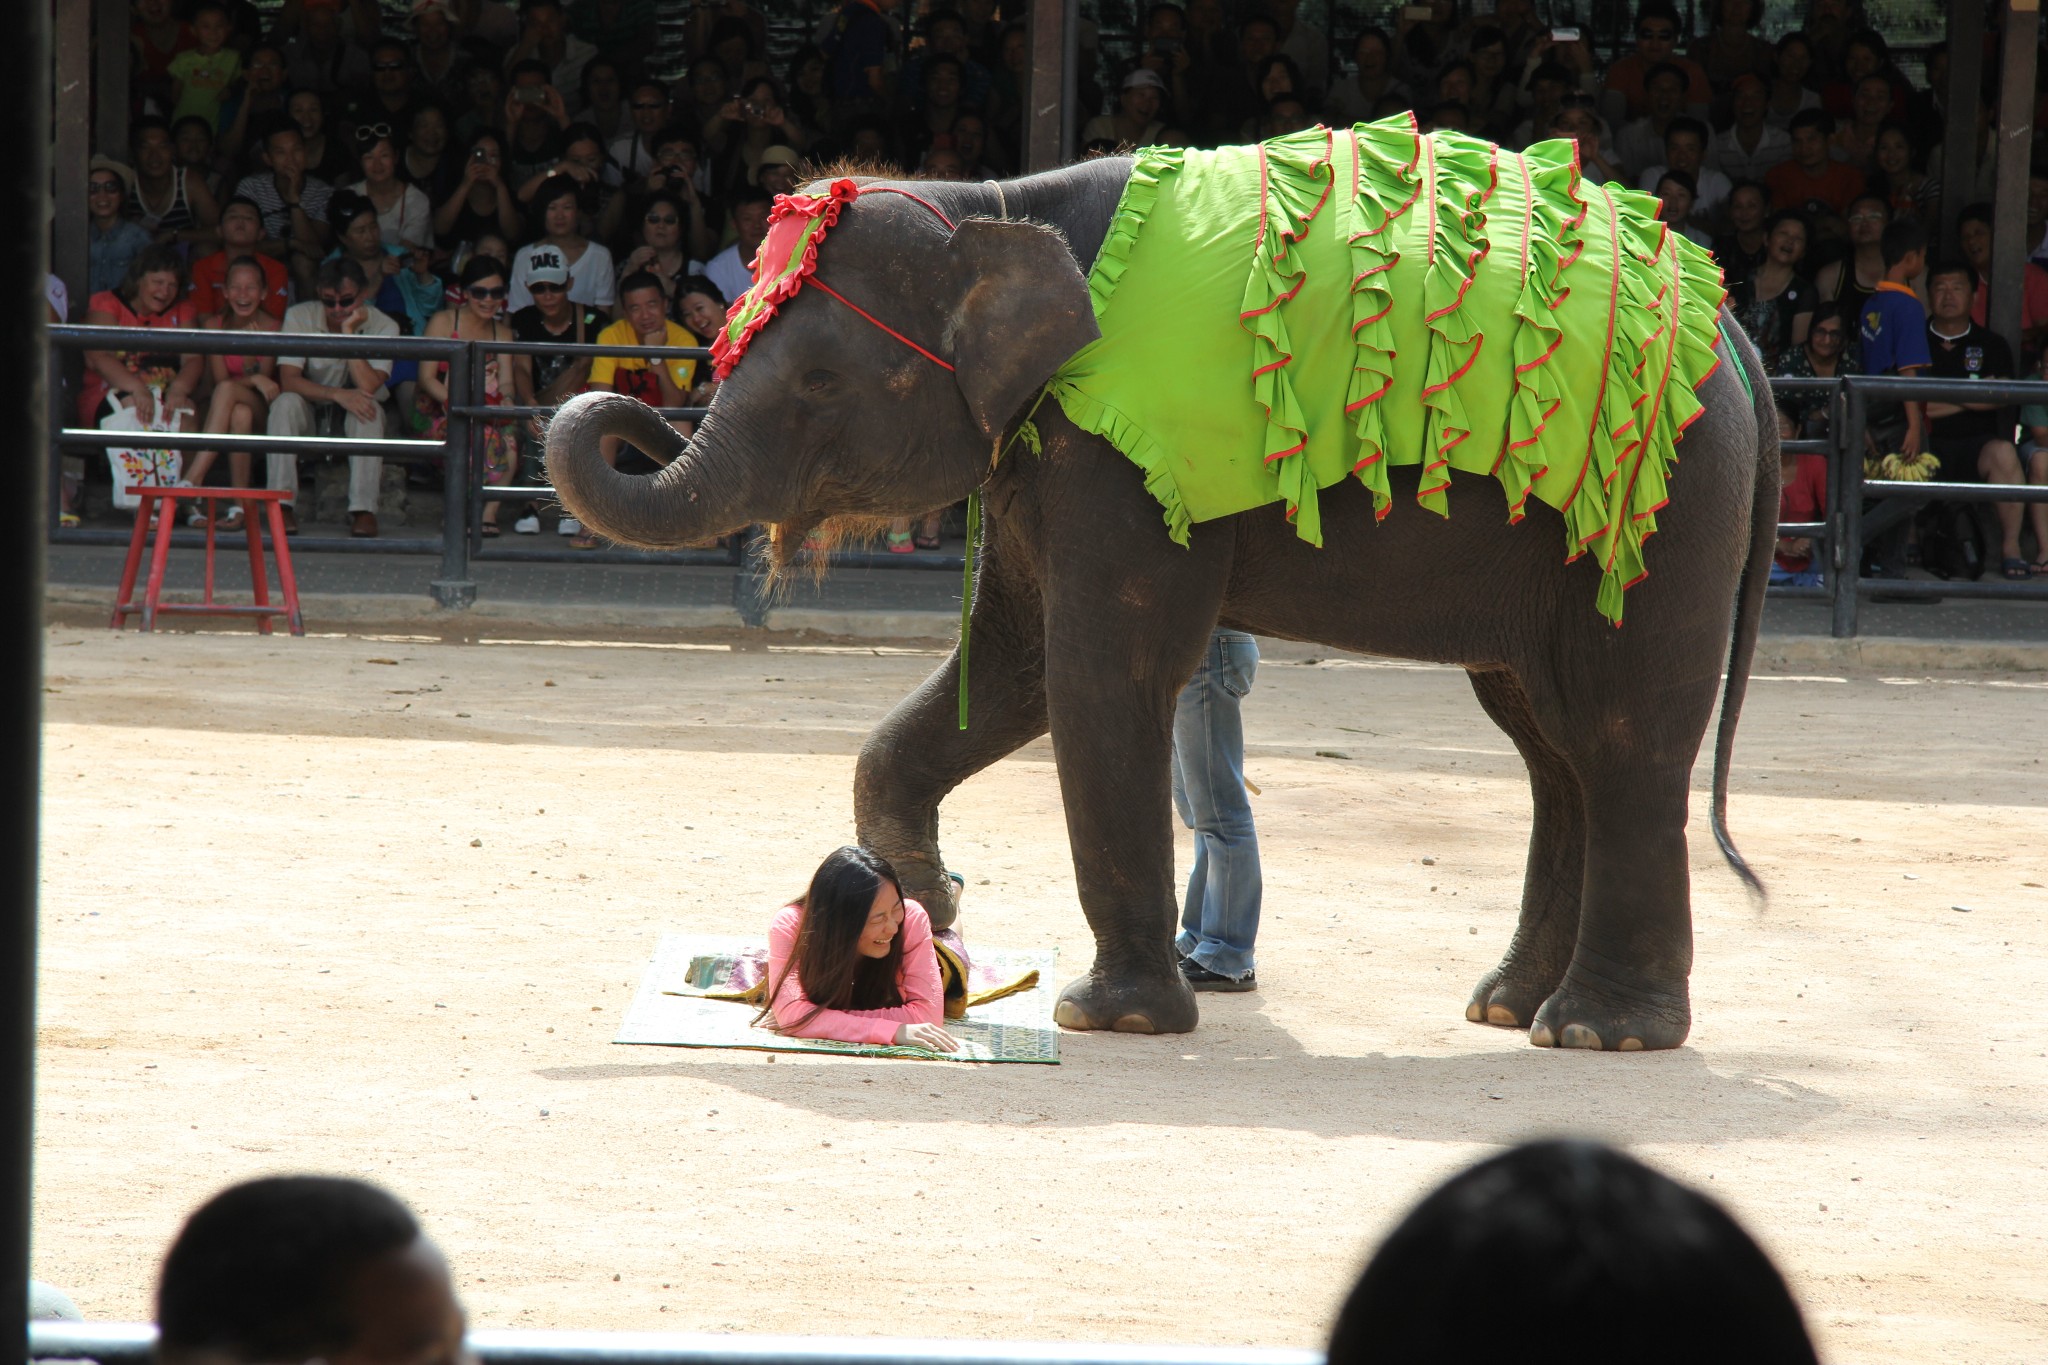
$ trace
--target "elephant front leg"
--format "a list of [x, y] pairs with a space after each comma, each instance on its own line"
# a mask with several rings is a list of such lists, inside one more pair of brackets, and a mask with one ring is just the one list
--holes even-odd
[[[1087, 974], [1065, 986], [1054, 1017], [1062, 1027], [1146, 1033], [1187, 1032], [1199, 1016], [1194, 997], [1178, 967], [1173, 941], [1178, 914], [1173, 877], [1173, 837], [1170, 802], [1171, 731], [1175, 697], [1206, 638], [1197, 632], [1187, 643], [1186, 666], [1120, 658], [1101, 660], [1105, 669], [1055, 669], [1048, 690], [1055, 752], [1081, 904], [1096, 940], [1096, 957]], [[1152, 675], [1149, 684], [1132, 672]]]
[[1042, 613], [1031, 585], [1006, 572], [992, 552], [979, 581], [971, 624], [969, 675], [969, 729], [958, 727], [958, 651], [896, 706], [868, 738], [857, 762], [855, 789], [857, 839], [890, 860], [901, 880], [903, 894], [924, 904], [936, 929], [951, 926], [958, 915], [958, 902], [938, 845], [938, 809], [945, 795], [969, 777], [1046, 733]]

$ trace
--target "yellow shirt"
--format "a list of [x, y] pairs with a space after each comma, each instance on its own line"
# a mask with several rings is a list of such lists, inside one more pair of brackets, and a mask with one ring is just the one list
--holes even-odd
[[[592, 389], [613, 388], [636, 392], [643, 387], [653, 387], [651, 375], [632, 374], [624, 385], [614, 384], [619, 372], [639, 372], [648, 370], [651, 362], [644, 358], [601, 355], [593, 361], [589, 384]], [[621, 318], [606, 326], [596, 337], [597, 344], [641, 345], [639, 334], [629, 319]], [[666, 361], [671, 379], [685, 396], [693, 386], [697, 362], [691, 358]], [[694, 336], [674, 320], [666, 320], [665, 344], [674, 347], [692, 347], [699, 344]]]

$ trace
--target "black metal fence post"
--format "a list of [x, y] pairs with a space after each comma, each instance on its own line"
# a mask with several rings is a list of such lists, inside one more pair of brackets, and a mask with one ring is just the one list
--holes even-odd
[[1852, 379], [1843, 380], [1844, 416], [1840, 426], [1840, 488], [1837, 515], [1839, 519], [1834, 552], [1838, 566], [1833, 583], [1831, 634], [1835, 638], [1854, 638], [1858, 632], [1859, 596], [1863, 560], [1862, 517], [1865, 433], [1867, 424], [1867, 399]]
[[447, 387], [449, 398], [444, 449], [444, 505], [441, 572], [430, 585], [436, 604], [447, 610], [465, 610], [474, 604], [477, 585], [471, 577], [468, 496], [471, 480], [471, 420], [464, 410], [470, 406], [473, 349], [465, 344], [448, 362]]
[[[31, 1257], [33, 1128], [43, 647], [42, 625], [47, 521], [15, 528], [0, 551], [0, 729], [0, 946], [0, 1365], [28, 1360], [27, 1298]], [[0, 204], [0, 216], [23, 229], [0, 272], [0, 316], [13, 320], [0, 327], [13, 431], [30, 455], [17, 462], [19, 502], [32, 510], [45, 507], [44, 478], [58, 481], [44, 456], [49, 408], [45, 386], [52, 370], [46, 341], [48, 248], [51, 118], [51, 5], [35, 3], [16, 10], [9, 41], [0, 45], [0, 84], [10, 126], [21, 134]]]

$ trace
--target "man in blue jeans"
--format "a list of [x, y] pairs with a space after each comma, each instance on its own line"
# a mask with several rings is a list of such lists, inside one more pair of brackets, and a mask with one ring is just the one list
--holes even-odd
[[1243, 774], [1243, 736], [1239, 702], [1251, 689], [1259, 657], [1255, 640], [1241, 631], [1215, 629], [1200, 665], [1178, 698], [1173, 735], [1173, 793], [1181, 819], [1195, 834], [1195, 856], [1176, 945], [1182, 973], [1195, 991], [1243, 992], [1256, 989], [1253, 950], [1262, 899], [1262, 881], [1256, 835]]

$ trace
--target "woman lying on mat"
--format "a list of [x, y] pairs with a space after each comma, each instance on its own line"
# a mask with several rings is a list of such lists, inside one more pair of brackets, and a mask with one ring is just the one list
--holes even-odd
[[772, 1028], [785, 1035], [872, 1045], [909, 1045], [936, 1051], [957, 1051], [958, 1041], [941, 1026], [945, 1007], [929, 917], [919, 902], [904, 899], [894, 870], [879, 854], [851, 845], [833, 852], [818, 868], [802, 901], [784, 907], [773, 921], [770, 934], [769, 1001], [756, 1021], [772, 1016]]

